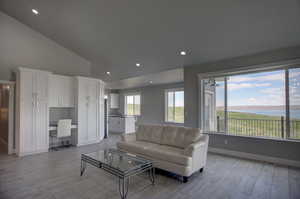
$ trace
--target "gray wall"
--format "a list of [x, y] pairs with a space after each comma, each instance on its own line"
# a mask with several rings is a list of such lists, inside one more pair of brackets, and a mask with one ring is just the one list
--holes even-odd
[[166, 89], [175, 88], [183, 88], [183, 83], [174, 83], [176, 84], [157, 85], [149, 86], [141, 88], [121, 90], [120, 93], [120, 107], [119, 111], [123, 114], [124, 114], [124, 101], [125, 97], [123, 96], [127, 93], [134, 92], [141, 92], [141, 115], [138, 119], [137, 123], [140, 124], [166, 124], [165, 121], [165, 91]]
[[[198, 117], [198, 81], [197, 74], [202, 73], [219, 71], [236, 68], [247, 67], [260, 64], [269, 63], [300, 58], [300, 46], [294, 47], [283, 49], [247, 56], [235, 58], [209, 63], [191, 66], [186, 66], [184, 69], [184, 75], [185, 83], [184, 81], [185, 97], [185, 126], [192, 127], [198, 127], [199, 118]], [[244, 152], [270, 156], [300, 161], [300, 142], [294, 143], [286, 141], [282, 141], [264, 140], [252, 138], [218, 135], [210, 135], [210, 146], [213, 147]], [[227, 138], [228, 144], [224, 143]]]
[[77, 55], [44, 36], [5, 14], [1, 12], [0, 13], [0, 79], [5, 80], [9, 80], [11, 76], [11, 71], [17, 67], [21, 66], [40, 69], [47, 70], [60, 74], [90, 76], [91, 69], [90, 62]]
[[52, 122], [56, 122], [62, 119], [72, 119], [72, 122], [76, 123], [77, 121], [76, 113], [75, 108], [64, 107], [62, 108], [54, 107], [50, 107], [49, 110], [49, 121]]

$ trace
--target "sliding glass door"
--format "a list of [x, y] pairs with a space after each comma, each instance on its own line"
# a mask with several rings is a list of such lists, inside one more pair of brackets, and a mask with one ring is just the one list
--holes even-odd
[[289, 78], [288, 86], [289, 84], [289, 91], [288, 89], [289, 95], [289, 111], [288, 109], [289, 118], [290, 122], [288, 126], [289, 130], [289, 134], [290, 138], [295, 139], [300, 139], [300, 68], [296, 68], [292, 69], [289, 69], [288, 74]]

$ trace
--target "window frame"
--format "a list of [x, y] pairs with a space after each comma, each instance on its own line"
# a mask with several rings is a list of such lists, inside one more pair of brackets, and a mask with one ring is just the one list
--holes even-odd
[[[289, 94], [289, 69], [300, 68], [300, 58], [295, 60], [291, 60], [282, 62], [251, 66], [249, 67], [241, 67], [234, 70], [216, 71], [218, 72], [200, 73], [198, 75], [198, 94], [199, 98], [198, 102], [199, 104], [198, 108], [199, 124], [199, 128], [203, 130], [204, 128], [204, 120], [205, 122], [204, 113], [204, 105], [205, 107], [204, 100], [204, 84], [201, 82], [205, 79], [210, 78], [224, 77], [225, 78], [231, 76], [247, 74], [263, 72], [269, 72], [279, 70], [285, 70], [285, 95], [286, 97], [285, 102], [286, 110], [285, 108], [286, 113], [285, 114], [286, 122], [285, 128], [289, 127], [290, 116], [289, 114], [290, 110], [289, 101], [290, 103]], [[211, 134], [215, 134], [227, 136], [234, 136], [261, 139], [277, 140], [284, 141], [300, 142], [300, 140], [296, 139], [290, 138], [290, 129], [288, 128], [284, 138], [263, 137], [255, 136], [236, 135], [228, 134], [226, 129], [226, 133], [214, 132], [205, 132]], [[227, 93], [227, 88], [225, 88], [225, 93]], [[225, 116], [228, 114], [226, 110]]]
[[[134, 96], [135, 96], [139, 95], [140, 99], [140, 113], [138, 114], [135, 113], [135, 110], [133, 110], [134, 113], [135, 114], [129, 116], [141, 116], [141, 112], [142, 98], [141, 92], [131, 92], [129, 93], [124, 94], [124, 109], [125, 115], [128, 115], [127, 110], [128, 112], [127, 107], [127, 97], [129, 96], [133, 96], [133, 100], [133, 104], [135, 105], [135, 100], [134, 102], [135, 97]], [[134, 109], [135, 106], [134, 105], [133, 108]]]
[[[168, 96], [169, 92], [176, 92], [183, 91], [184, 93], [184, 88], [174, 88], [170, 89], [166, 89], [165, 92], [165, 121], [166, 123], [179, 124], [184, 124], [184, 121], [182, 122], [169, 121], [168, 118], [168, 106], [169, 108], [168, 100]], [[175, 103], [175, 96], [174, 94], [173, 101], [174, 99], [174, 105]], [[185, 117], [185, 114], [184, 114], [183, 113], [183, 117]], [[175, 117], [175, 110], [173, 114], [174, 114]], [[184, 112], [185, 113], [185, 110]], [[174, 119], [175, 121], [175, 118]]]

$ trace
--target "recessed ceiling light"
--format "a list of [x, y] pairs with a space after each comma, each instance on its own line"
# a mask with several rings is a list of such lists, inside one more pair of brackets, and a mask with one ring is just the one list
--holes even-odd
[[39, 13], [36, 9], [32, 9], [32, 12], [36, 15], [40, 14]]
[[180, 51], [180, 55], [185, 56], [186, 55], [186, 51]]
[[108, 75], [112, 74], [110, 72], [106, 72], [107, 76]]
[[140, 63], [136, 63], [136, 66], [139, 67], [142, 65]]

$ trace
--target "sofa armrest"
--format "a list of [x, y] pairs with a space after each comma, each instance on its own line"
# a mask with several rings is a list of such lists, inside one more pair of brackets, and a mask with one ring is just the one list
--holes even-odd
[[195, 152], [201, 150], [207, 150], [208, 142], [208, 137], [207, 135], [203, 135], [199, 140], [191, 144], [184, 149], [184, 155], [191, 156], [189, 157], [193, 157]]
[[200, 150], [202, 150], [200, 149], [205, 147], [205, 143], [203, 142], [198, 141], [198, 142], [191, 144], [187, 147], [184, 150], [184, 155], [188, 156], [193, 157], [193, 155], [196, 151]]
[[207, 154], [209, 137], [208, 135], [204, 135], [200, 137], [198, 141], [188, 146], [184, 149], [184, 155], [191, 157], [192, 157], [192, 171], [195, 172], [199, 170], [204, 168], [206, 164]]
[[136, 133], [129, 133], [127, 134], [123, 134], [121, 140], [126, 142], [135, 141], [136, 141]]

